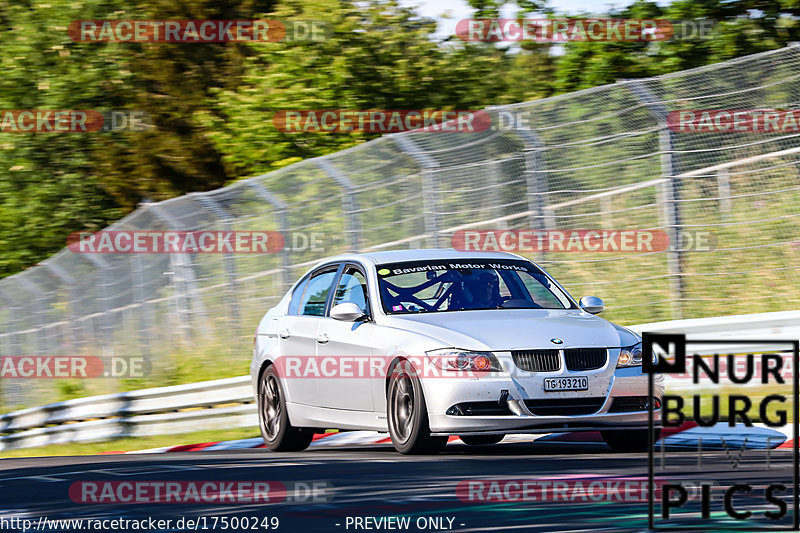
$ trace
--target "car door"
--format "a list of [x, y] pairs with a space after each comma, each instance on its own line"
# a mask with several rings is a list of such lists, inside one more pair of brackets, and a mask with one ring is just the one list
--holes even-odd
[[371, 316], [365, 272], [361, 266], [354, 264], [346, 264], [338, 279], [331, 303], [325, 318], [321, 320], [317, 336], [317, 360], [321, 375], [317, 383], [318, 393], [323, 406], [347, 410], [374, 411], [370, 382], [370, 352], [375, 326], [371, 320], [352, 322], [340, 321], [330, 317], [330, 309], [335, 305], [348, 302], [354, 303], [365, 312], [366, 316]]
[[309, 275], [307, 279], [299, 284], [290, 302], [288, 314], [281, 318], [278, 328], [278, 335], [280, 339], [282, 361], [279, 367], [284, 377], [284, 382], [288, 401], [305, 405], [319, 405], [317, 389], [317, 375], [308, 364], [310, 358], [314, 364], [317, 347], [317, 334], [320, 323], [324, 318], [333, 284], [337, 277], [339, 264], [325, 265]]

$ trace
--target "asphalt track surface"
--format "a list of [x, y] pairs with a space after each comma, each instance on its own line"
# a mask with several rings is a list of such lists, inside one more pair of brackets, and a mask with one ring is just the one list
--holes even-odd
[[[469, 502], [456, 496], [459, 481], [479, 479], [532, 479], [555, 478], [590, 479], [621, 476], [647, 478], [647, 453], [628, 454], [612, 453], [603, 444], [579, 445], [532, 443], [505, 443], [477, 448], [451, 442], [442, 454], [431, 456], [401, 456], [389, 446], [345, 446], [335, 449], [313, 449], [299, 453], [275, 453], [262, 449], [209, 452], [16, 459], [0, 459], [0, 518], [25, 517], [33, 520], [79, 518], [152, 518], [241, 517], [279, 517], [278, 531], [300, 532], [325, 531], [647, 531], [648, 509], [647, 501], [553, 501]], [[230, 503], [92, 504], [76, 503], [69, 498], [69, 486], [76, 481], [203, 481], [208, 480], [305, 482], [326, 481], [335, 487], [328, 502]], [[698, 470], [696, 453], [684, 451], [666, 454], [667, 476], [683, 479], [709, 481], [719, 485], [749, 482], [760, 500], [736, 500], [740, 508], [762, 500], [763, 486], [782, 481], [789, 489], [782, 495], [790, 510], [782, 521], [759, 524], [790, 526], [792, 518], [792, 450], [772, 450], [767, 469], [765, 451], [746, 450], [736, 470], [731, 467], [739, 450], [704, 452], [702, 465]], [[696, 510], [690, 514], [696, 531], [727, 530], [753, 530], [754, 521], [726, 521], [718, 496], [712, 502], [712, 517], [717, 526], [699, 520]], [[409, 529], [357, 528], [347, 518], [403, 516], [412, 518]], [[416, 528], [415, 520], [420, 517], [451, 517], [453, 529], [439, 528]], [[149, 529], [145, 531], [182, 531], [175, 528]], [[246, 531], [217, 527], [214, 531]], [[7, 522], [3, 530], [18, 531]], [[681, 521], [669, 525], [685, 525], [691, 522]], [[52, 531], [72, 531], [76, 529], [48, 529]], [[657, 528], [668, 522], [656, 521]], [[262, 528], [247, 531], [269, 531]]]

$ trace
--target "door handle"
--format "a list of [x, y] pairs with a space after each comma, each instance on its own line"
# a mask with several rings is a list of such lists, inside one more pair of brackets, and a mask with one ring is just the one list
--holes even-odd
[[325, 333], [321, 333], [323, 334], [318, 335], [316, 339], [319, 344], [324, 344], [328, 342], [329, 340], [328, 335]]
[[284, 329], [279, 332], [279, 337], [282, 339], [286, 339], [290, 337], [290, 333], [288, 329]]

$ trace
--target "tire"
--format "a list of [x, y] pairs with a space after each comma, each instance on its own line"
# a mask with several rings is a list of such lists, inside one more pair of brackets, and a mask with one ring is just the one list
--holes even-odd
[[286, 408], [285, 394], [274, 367], [269, 367], [262, 375], [258, 391], [258, 404], [259, 424], [262, 436], [267, 448], [273, 451], [301, 451], [307, 448], [311, 442], [314, 432], [306, 428], [298, 428], [291, 426]]
[[[603, 439], [611, 449], [617, 452], [639, 452], [646, 451], [649, 445], [648, 436], [648, 430], [609, 430], [601, 432]], [[657, 440], [660, 434], [661, 429], [655, 429], [654, 440]]]
[[504, 439], [505, 435], [501, 434], [502, 435], [485, 435], [463, 436], [458, 437], [466, 444], [471, 446], [475, 446], [490, 445], [498, 443]]
[[387, 392], [387, 419], [391, 440], [396, 450], [403, 454], [414, 454], [437, 453], [443, 449], [447, 443], [448, 437], [434, 437], [430, 435], [428, 415], [421, 384], [409, 362], [401, 361], [394, 368], [390, 376]]

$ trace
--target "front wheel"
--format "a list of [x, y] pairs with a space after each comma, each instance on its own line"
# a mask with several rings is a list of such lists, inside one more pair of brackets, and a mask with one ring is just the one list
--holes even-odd
[[437, 453], [443, 449], [447, 442], [447, 437], [431, 437], [426, 404], [420, 381], [416, 376], [412, 366], [408, 361], [401, 361], [393, 370], [389, 381], [387, 397], [387, 415], [389, 431], [392, 442], [396, 450], [403, 454]]
[[505, 435], [502, 434], [498, 435], [484, 435], [462, 436], [458, 437], [466, 444], [471, 446], [490, 445], [498, 443], [504, 439]]
[[274, 451], [301, 451], [307, 448], [313, 439], [313, 432], [305, 428], [296, 428], [290, 424], [287, 411], [284, 392], [273, 366], [269, 367], [263, 374], [259, 386], [258, 403], [259, 423], [262, 436], [267, 448]]
[[[613, 450], [619, 452], [641, 452], [647, 450], [649, 443], [648, 430], [609, 430], [601, 432], [603, 438], [609, 447]], [[658, 440], [661, 429], [655, 429], [654, 437], [654, 441]]]

